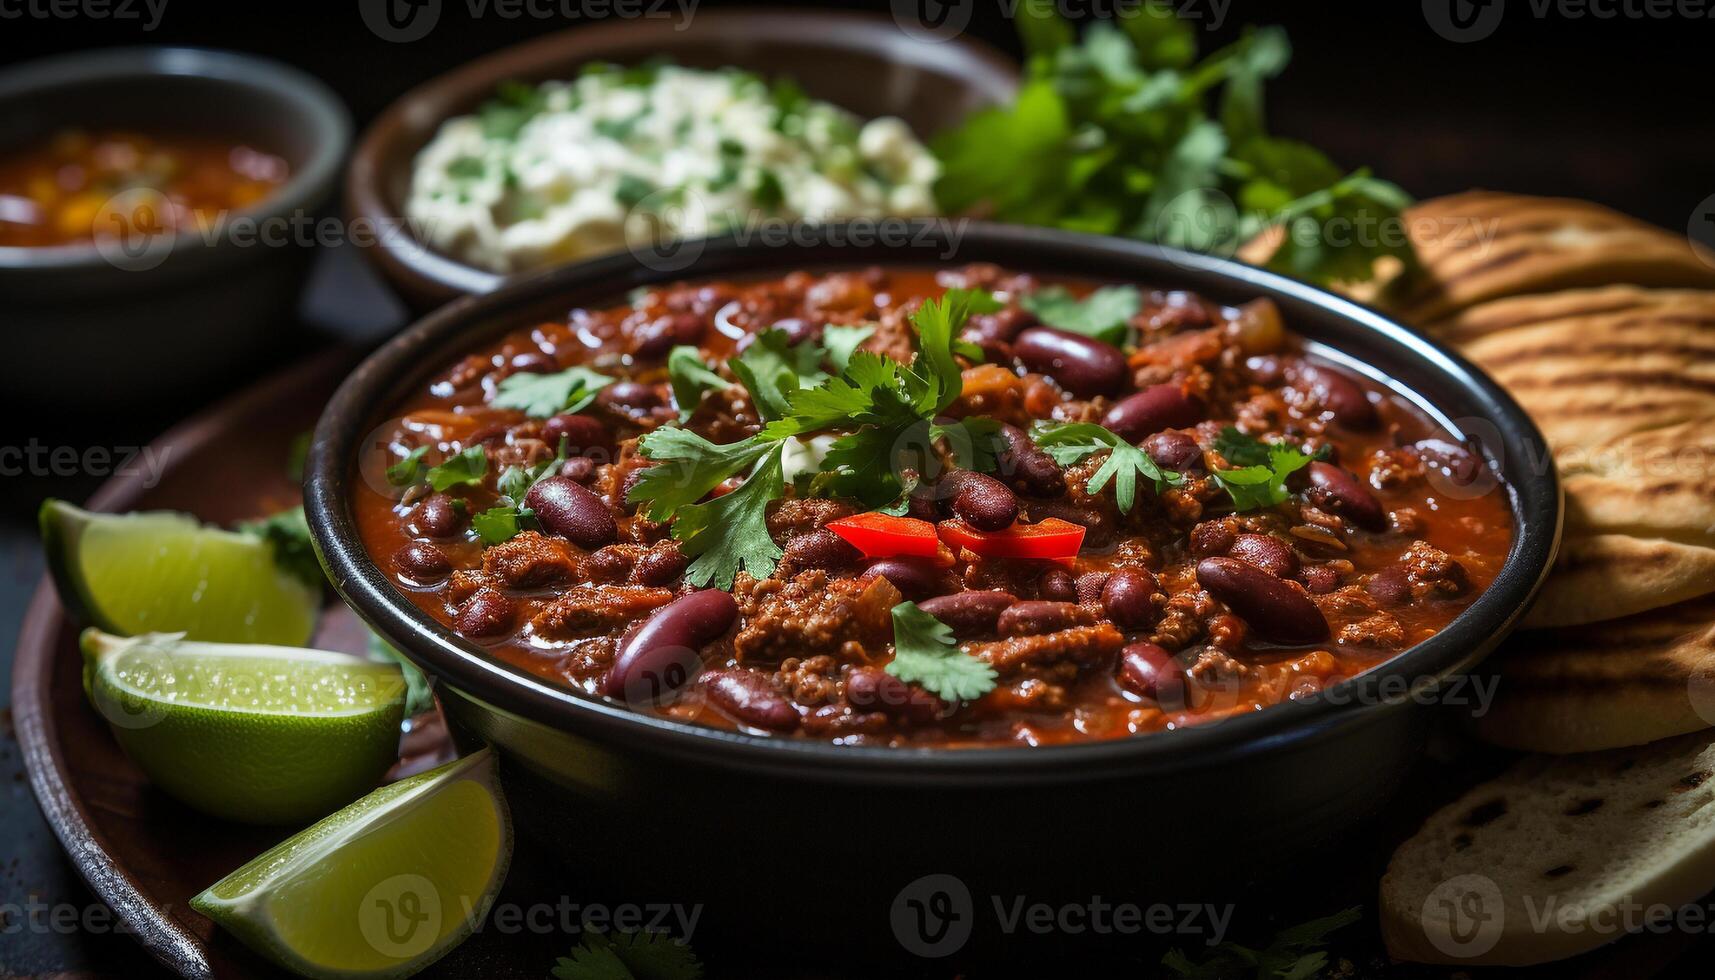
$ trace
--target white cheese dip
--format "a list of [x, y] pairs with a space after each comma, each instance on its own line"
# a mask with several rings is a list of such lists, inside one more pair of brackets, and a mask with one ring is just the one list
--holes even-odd
[[702, 71], [669, 66], [626, 69], [597, 65], [573, 81], [511, 87], [478, 114], [449, 119], [416, 158], [406, 212], [414, 230], [436, 250], [485, 269], [507, 273], [624, 249], [629, 242], [707, 235], [766, 219], [810, 220], [935, 214], [932, 184], [940, 172], [936, 160], [900, 119], [888, 117], [865, 122], [840, 108], [810, 99], [789, 83], [768, 84], [754, 74], [736, 70]]

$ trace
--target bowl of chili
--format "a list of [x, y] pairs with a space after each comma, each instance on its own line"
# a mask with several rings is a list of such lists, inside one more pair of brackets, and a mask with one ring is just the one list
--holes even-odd
[[[658, 806], [694, 814], [702, 837], [740, 841], [756, 816], [730, 806], [743, 798], [798, 826], [884, 826], [908, 813], [915, 828], [874, 857], [878, 887], [889, 894], [926, 871], [950, 871], [973, 883], [1230, 880], [1338, 833], [1388, 798], [1420, 750], [1433, 692], [1478, 663], [1511, 629], [1546, 575], [1559, 541], [1561, 493], [1534, 426], [1512, 398], [1455, 354], [1361, 306], [1268, 271], [1134, 242], [998, 225], [915, 222], [884, 244], [837, 225], [810, 230], [795, 244], [709, 240], [689, 268], [656, 272], [625, 255], [540, 274], [443, 308], [392, 340], [353, 373], [322, 415], [309, 461], [306, 504], [318, 551], [343, 597], [387, 639], [441, 680], [441, 702], [459, 733], [501, 747], [528, 826], [581, 850], [553, 829], [575, 820], [636, 873], [681, 877], [687, 865]], [[930, 442], [990, 440], [932, 480], [923, 454], [885, 476], [842, 483], [862, 466], [805, 475], [756, 439], [870, 432], [885, 389], [888, 403], [923, 396]], [[738, 847], [699, 850], [697, 877], [764, 891], [790, 873]], [[663, 362], [689, 347], [701, 365], [735, 353], [748, 395], [718, 374], [699, 394], [674, 388]], [[773, 487], [766, 532], [783, 538], [771, 561], [720, 560], [744, 535], [759, 479]], [[1137, 826], [1168, 797], [1176, 827], [1220, 828], [1221, 848], [1163, 848]], [[821, 355], [778, 406], [755, 378], [808, 344]], [[1019, 851], [1021, 809], [1064, 813], [1079, 832]], [[679, 533], [656, 507], [678, 492], [711, 538]], [[674, 446], [736, 457], [719, 474], [678, 467]], [[1119, 319], [1094, 312], [1117, 299], [1102, 288], [1134, 290]], [[1242, 678], [1216, 703], [1223, 671]]]

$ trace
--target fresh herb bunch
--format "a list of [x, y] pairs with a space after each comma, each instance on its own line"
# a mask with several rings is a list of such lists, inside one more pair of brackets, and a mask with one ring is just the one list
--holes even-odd
[[573, 948], [568, 956], [559, 958], [549, 973], [556, 980], [700, 980], [703, 974], [702, 965], [687, 943], [661, 932], [607, 933], [585, 929], [579, 945]]
[[1272, 228], [1285, 232], [1267, 267], [1315, 282], [1367, 280], [1384, 255], [1412, 264], [1412, 250], [1397, 221], [1410, 199], [1396, 186], [1360, 170], [1346, 175], [1316, 147], [1268, 134], [1264, 123], [1263, 86], [1286, 67], [1292, 52], [1279, 28], [1253, 29], [1233, 44], [1198, 60], [1195, 30], [1157, 0], [1133, 7], [1116, 21], [1089, 24], [1081, 38], [1047, 0], [1024, 0], [1014, 18], [1028, 56], [1026, 81], [1013, 105], [979, 112], [932, 144], [944, 170], [935, 192], [946, 213], [974, 211], [1006, 221], [1125, 236], [1198, 251], [1231, 254], [1240, 244]]
[[1215, 945], [1201, 962], [1194, 961], [1182, 950], [1175, 948], [1163, 957], [1162, 964], [1177, 980], [1314, 980], [1322, 976], [1328, 965], [1328, 955], [1324, 948], [1330, 934], [1360, 920], [1360, 909], [1353, 907], [1331, 915], [1279, 930], [1264, 948], [1251, 948], [1229, 941]]

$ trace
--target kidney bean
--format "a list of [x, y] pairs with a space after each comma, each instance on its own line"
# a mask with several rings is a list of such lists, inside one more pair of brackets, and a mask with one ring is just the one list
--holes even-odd
[[1085, 548], [1100, 548], [1111, 542], [1118, 528], [1116, 520], [1093, 505], [1081, 505], [1069, 501], [1053, 500], [1030, 502], [1029, 507], [1029, 519], [1033, 522], [1054, 518], [1077, 524], [1086, 528]]
[[706, 320], [692, 313], [677, 313], [660, 317], [638, 328], [634, 333], [633, 356], [644, 359], [657, 359], [665, 357], [675, 345], [694, 345], [701, 339], [706, 329]]
[[884, 577], [907, 598], [914, 601], [955, 591], [958, 587], [946, 570], [925, 559], [912, 557], [879, 558], [868, 565], [861, 577], [865, 581], [878, 577]]
[[1010, 343], [1025, 329], [1038, 326], [1040, 321], [1031, 313], [1021, 308], [1009, 307], [990, 314], [978, 314], [971, 317], [964, 331], [965, 337], [980, 345], [986, 342]]
[[635, 511], [638, 505], [628, 499], [632, 491], [650, 467], [646, 466], [640, 466], [626, 472], [622, 479], [612, 502], [613, 506], [629, 512]]
[[1325, 410], [1330, 413], [1337, 424], [1350, 429], [1365, 429], [1373, 427], [1377, 421], [1376, 411], [1360, 385], [1340, 371], [1320, 365], [1305, 367], [1301, 374], [1303, 379], [1319, 397]]
[[1125, 687], [1141, 697], [1155, 699], [1171, 709], [1182, 707], [1184, 703], [1183, 674], [1180, 665], [1168, 650], [1152, 642], [1137, 642], [1122, 649], [1119, 662], [1119, 679]]
[[450, 573], [452, 565], [446, 555], [433, 545], [421, 542], [414, 542], [401, 547], [393, 556], [394, 563], [405, 571], [410, 579], [422, 584], [438, 580]]
[[1085, 398], [1114, 394], [1125, 384], [1127, 373], [1126, 361], [1119, 349], [1110, 344], [1074, 333], [1047, 327], [1033, 327], [1020, 333], [1013, 345], [1016, 357], [1030, 370], [1049, 377], [1076, 397]]
[[949, 476], [954, 481], [952, 503], [952, 511], [967, 524], [980, 531], [1001, 531], [1011, 526], [1018, 519], [1019, 503], [1012, 490], [995, 478], [978, 472], [960, 470]]
[[455, 616], [454, 624], [459, 633], [478, 638], [490, 637], [509, 632], [514, 618], [513, 604], [503, 593], [490, 588], [479, 588], [467, 601]]
[[1403, 605], [1409, 602], [1411, 598], [1410, 583], [1403, 568], [1395, 565], [1376, 573], [1365, 584], [1365, 591], [1385, 605], [1394, 606]]
[[561, 466], [559, 475], [582, 485], [586, 485], [592, 480], [596, 473], [596, 463], [588, 457], [580, 456], [574, 456], [567, 459]]
[[1152, 597], [1161, 590], [1156, 577], [1145, 569], [1126, 568], [1115, 571], [1108, 578], [1102, 589], [1100, 597], [1105, 614], [1119, 628], [1129, 630], [1141, 629], [1155, 622], [1156, 614]]
[[621, 548], [610, 546], [597, 549], [585, 559], [582, 565], [582, 573], [597, 581], [620, 582], [627, 579], [635, 563], [631, 555]]
[[1144, 440], [1143, 449], [1157, 465], [1169, 470], [1183, 472], [1202, 468], [1202, 451], [1195, 439], [1186, 433], [1169, 430], [1155, 433]]
[[1065, 495], [1066, 485], [1063, 470], [1053, 458], [1039, 448], [1021, 428], [1003, 424], [999, 431], [1002, 443], [997, 455], [997, 464], [1001, 478], [1022, 493], [1034, 497], [1053, 498]]
[[689, 563], [687, 558], [681, 553], [676, 543], [669, 543], [665, 545], [659, 545], [639, 557], [633, 565], [633, 573], [639, 584], [658, 587], [668, 585], [676, 581], [684, 572]]
[[564, 413], [549, 418], [542, 428], [542, 439], [551, 449], [557, 452], [563, 439], [570, 455], [578, 455], [591, 450], [610, 450], [614, 444], [612, 435], [606, 426], [599, 420], [590, 416]]
[[1238, 559], [1216, 557], [1202, 559], [1195, 568], [1199, 585], [1241, 617], [1256, 634], [1274, 642], [1294, 645], [1320, 642], [1327, 639], [1330, 633], [1328, 624], [1320, 610], [1297, 585], [1275, 577], [1257, 566]]
[[996, 627], [998, 634], [1004, 637], [1042, 635], [1074, 627], [1079, 624], [1081, 609], [1074, 603], [1036, 600], [1019, 602], [1009, 607], [1000, 614]]
[[1360, 527], [1372, 531], [1381, 531], [1387, 529], [1387, 516], [1379, 501], [1354, 475], [1336, 466], [1322, 462], [1314, 462], [1307, 468], [1311, 487], [1307, 495], [1316, 505], [1348, 518]]
[[939, 716], [944, 706], [938, 698], [918, 686], [906, 683], [880, 667], [855, 667], [848, 675], [845, 682], [846, 701], [854, 708], [867, 711], [880, 711], [892, 716], [919, 723], [931, 722]]
[[823, 528], [792, 537], [784, 547], [784, 560], [789, 561], [795, 568], [831, 570], [851, 565], [861, 558], [861, 552], [831, 530]]
[[535, 512], [536, 518], [548, 532], [565, 538], [586, 549], [594, 549], [613, 542], [619, 537], [617, 523], [605, 502], [593, 492], [564, 476], [550, 476], [536, 483], [526, 494], [525, 504]]
[[513, 373], [554, 373], [560, 370], [558, 363], [552, 356], [540, 351], [528, 351], [514, 356], [509, 363]]
[[704, 645], [726, 633], [738, 616], [737, 605], [730, 594], [712, 589], [691, 592], [659, 608], [628, 631], [621, 640], [612, 666], [604, 680], [602, 693], [632, 703], [653, 703], [668, 697], [693, 679], [701, 664], [699, 652]]
[[1481, 477], [1486, 475], [1482, 462], [1478, 456], [1465, 447], [1439, 439], [1425, 439], [1412, 444], [1428, 467], [1441, 471], [1455, 486], [1463, 488], [1472, 486]]
[[1039, 598], [1052, 601], [1077, 602], [1077, 586], [1074, 577], [1067, 570], [1055, 568], [1045, 572], [1038, 578], [1037, 589]]
[[666, 404], [666, 400], [659, 386], [630, 381], [618, 381], [603, 388], [596, 396], [598, 402], [627, 414], [641, 414]]
[[1239, 535], [1227, 550], [1227, 555], [1250, 563], [1280, 578], [1294, 578], [1297, 574], [1300, 563], [1291, 546], [1277, 538], [1262, 534], [1247, 533]]
[[996, 631], [998, 619], [1005, 610], [1018, 603], [1017, 598], [1009, 593], [998, 591], [972, 590], [929, 598], [919, 603], [920, 608], [945, 624], [961, 639], [993, 635]]
[[1169, 429], [1178, 429], [1193, 426], [1205, 416], [1201, 400], [1187, 394], [1177, 384], [1157, 384], [1120, 400], [1104, 416], [1101, 424], [1129, 442], [1137, 443], [1145, 437]]
[[443, 493], [435, 493], [424, 499], [418, 506], [414, 516], [413, 525], [417, 533], [431, 537], [443, 538], [452, 536], [462, 528], [464, 519], [451, 497]]
[[1099, 602], [1101, 597], [1102, 591], [1109, 577], [1109, 572], [1089, 572], [1077, 578], [1075, 588], [1077, 600], [1080, 604]]
[[704, 690], [709, 701], [738, 721], [751, 727], [772, 731], [790, 731], [798, 726], [801, 717], [788, 699], [776, 690], [768, 677], [743, 667], [709, 673], [703, 678]]
[[1341, 586], [1341, 574], [1327, 565], [1313, 565], [1302, 568], [1297, 576], [1311, 594], [1319, 595], [1333, 592]]

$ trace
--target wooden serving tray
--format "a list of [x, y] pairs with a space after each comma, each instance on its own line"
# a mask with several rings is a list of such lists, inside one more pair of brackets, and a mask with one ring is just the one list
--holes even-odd
[[[17, 647], [13, 684], [15, 733], [41, 809], [79, 872], [155, 960], [187, 979], [282, 976], [187, 905], [192, 896], [291, 833], [291, 828], [242, 827], [202, 816], [159, 794], [121, 752], [103, 722], [83, 700], [75, 627], [64, 615], [50, 581], [43, 579], [28, 610]], [[222, 524], [257, 516], [295, 504], [299, 491], [285, 471], [292, 442], [311, 429], [328, 396], [357, 358], [349, 351], [335, 351], [300, 365], [163, 435], [152, 447], [167, 466], [160, 484], [145, 488], [141, 476], [113, 478], [87, 504], [98, 510], [174, 509]], [[1357, 976], [1437, 977], [1488, 973], [1388, 964], [1373, 918], [1376, 882], [1395, 845], [1412, 833], [1426, 814], [1505, 763], [1505, 756], [1469, 748], [1454, 761], [1424, 761], [1404, 795], [1359, 835], [1305, 861], [1282, 880], [1259, 886], [1259, 908], [1239, 909], [1232, 939], [1257, 942], [1275, 929], [1353, 905], [1365, 907], [1366, 919], [1337, 935], [1329, 948], [1333, 962], [1348, 961]], [[579, 940], [556, 927], [532, 930], [492, 918], [476, 934], [421, 976], [494, 980], [543, 977]], [[832, 950], [810, 962], [774, 962], [775, 937], [791, 923], [761, 922], [745, 936], [694, 935], [692, 942], [712, 977], [839, 977], [845, 957]], [[1710, 948], [1709, 941], [1676, 935], [1631, 938], [1578, 960], [1529, 971], [1543, 977], [1646, 977], [1693, 963]], [[520, 837], [500, 903], [525, 908], [601, 901], [581, 892], [577, 870], [556, 866]], [[1103, 965], [1090, 971], [1155, 977], [1161, 949], [1092, 942], [1088, 953]], [[335, 601], [325, 613], [316, 644], [361, 653], [368, 633], [355, 616]], [[399, 772], [430, 766], [451, 752], [444, 731], [433, 720], [406, 737]], [[953, 963], [924, 960], [910, 975], [952, 978], [958, 971]]]

